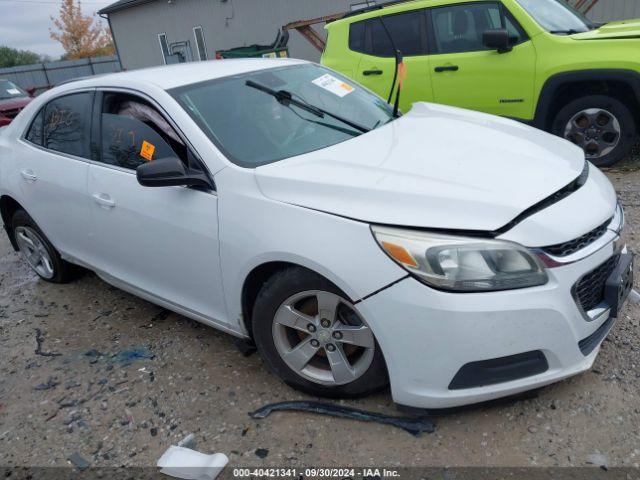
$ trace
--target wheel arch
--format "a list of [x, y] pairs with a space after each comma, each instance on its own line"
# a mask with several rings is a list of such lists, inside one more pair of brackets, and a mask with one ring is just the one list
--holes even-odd
[[12, 246], [15, 251], [18, 251], [19, 249], [12, 231], [11, 226], [12, 217], [17, 210], [24, 209], [21, 204], [12, 197], [8, 195], [2, 195], [0, 198], [0, 215], [3, 221], [4, 227]]
[[241, 292], [241, 309], [243, 326], [250, 337], [253, 338], [252, 323], [253, 308], [259, 293], [266, 282], [274, 275], [284, 270], [291, 268], [300, 268], [308, 271], [323, 278], [337, 287], [345, 296], [350, 301], [354, 301], [335, 281], [325, 275], [314, 269], [301, 264], [290, 261], [268, 261], [255, 266], [246, 276], [244, 280]]
[[631, 109], [636, 119], [636, 124], [640, 126], [640, 73], [631, 70], [613, 69], [592, 69], [559, 73], [548, 78], [543, 85], [538, 101], [533, 124], [538, 128], [549, 131], [555, 114], [567, 103], [577, 98], [587, 95], [609, 95], [635, 107]]

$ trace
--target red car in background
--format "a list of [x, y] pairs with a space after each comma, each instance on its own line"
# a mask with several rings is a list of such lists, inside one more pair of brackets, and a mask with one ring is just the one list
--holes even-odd
[[33, 97], [12, 82], [4, 79], [0, 79], [0, 127], [8, 125], [26, 105], [32, 101]]

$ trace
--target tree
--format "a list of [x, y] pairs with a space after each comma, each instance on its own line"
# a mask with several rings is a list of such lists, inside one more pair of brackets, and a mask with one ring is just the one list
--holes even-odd
[[80, 1], [68, 0], [62, 0], [58, 18], [50, 17], [57, 31], [50, 30], [51, 38], [61, 43], [65, 51], [63, 58], [68, 60], [104, 55], [113, 55], [115, 51], [113, 40], [109, 31], [103, 27], [99, 21], [94, 22], [94, 18], [83, 14]]
[[26, 65], [40, 62], [41, 58], [37, 53], [26, 50], [20, 50], [5, 46], [0, 46], [0, 68], [10, 67], [22, 65]]

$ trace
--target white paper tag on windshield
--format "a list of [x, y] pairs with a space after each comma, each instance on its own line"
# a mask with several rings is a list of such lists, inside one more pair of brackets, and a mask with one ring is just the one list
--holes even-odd
[[7, 89], [7, 92], [12, 95], [17, 95], [21, 93], [18, 89], [10, 88], [12, 89]]
[[312, 81], [312, 83], [342, 98], [343, 97], [353, 92], [354, 91], [354, 87], [336, 78], [329, 74], [326, 74]]

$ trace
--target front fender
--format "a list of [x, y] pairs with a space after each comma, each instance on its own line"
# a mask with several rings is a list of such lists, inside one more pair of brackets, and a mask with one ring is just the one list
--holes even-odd
[[380, 249], [374, 239], [368, 224], [268, 199], [258, 189], [252, 170], [237, 168], [227, 168], [215, 176], [219, 197], [218, 208], [221, 268], [229, 321], [244, 330], [242, 315], [242, 290], [246, 279], [250, 272], [262, 264], [272, 262], [288, 262], [308, 268], [327, 278], [348, 295], [351, 300], [356, 301], [406, 276], [406, 272], [390, 260]]

